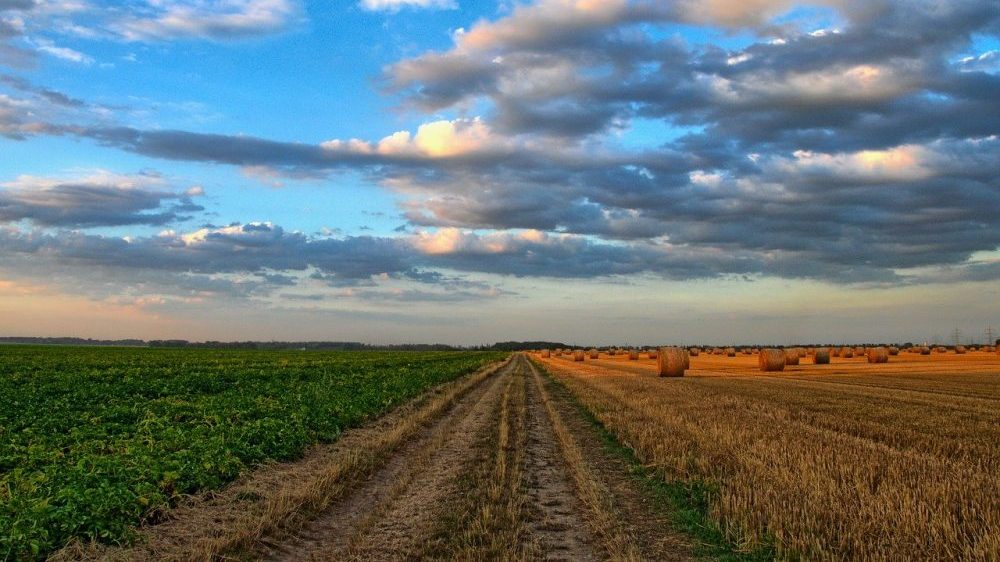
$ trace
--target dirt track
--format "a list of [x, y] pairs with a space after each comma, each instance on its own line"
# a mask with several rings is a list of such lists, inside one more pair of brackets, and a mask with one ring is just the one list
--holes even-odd
[[263, 467], [222, 491], [192, 500], [171, 511], [163, 522], [143, 528], [138, 545], [124, 549], [77, 545], [58, 554], [59, 559], [172, 560], [263, 559], [277, 561], [334, 560], [598, 560], [687, 560], [690, 550], [635, 487], [622, 460], [607, 453], [593, 427], [581, 415], [565, 390], [543, 375], [521, 354], [506, 363], [439, 387], [369, 426], [346, 432], [336, 444], [315, 447], [300, 461]]
[[[662, 541], [662, 527], [654, 542], [646, 539], [650, 534], [620, 521], [621, 514], [634, 515], [635, 504], [622, 511], [615, 505], [620, 501], [634, 502], [625, 473], [606, 460], [599, 466], [579, 466], [583, 457], [604, 455], [591, 429], [562, 395], [555, 398], [543, 379], [523, 356], [516, 356], [511, 363], [464, 396], [452, 408], [412, 439], [380, 470], [291, 537], [268, 548], [267, 559], [279, 561], [318, 560], [360, 560], [521, 558], [576, 561], [645, 558], [639, 544], [657, 549], [668, 548], [669, 552], [649, 552], [650, 558], [681, 558], [686, 549], [680, 542]], [[578, 452], [575, 459], [557, 435], [559, 426], [568, 435], [567, 416], [585, 439], [568, 444]], [[644, 514], [640, 528], [656, 521], [654, 517]]]

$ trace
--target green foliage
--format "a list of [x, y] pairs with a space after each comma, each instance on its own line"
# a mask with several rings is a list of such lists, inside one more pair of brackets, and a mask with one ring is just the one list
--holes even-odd
[[111, 543], [128, 542], [136, 525], [184, 495], [221, 486], [262, 461], [295, 459], [310, 443], [334, 441], [344, 429], [365, 422], [425, 390], [504, 356], [500, 353], [446, 352], [307, 352], [17, 346], [0, 346], [0, 559], [39, 559], [75, 537]]

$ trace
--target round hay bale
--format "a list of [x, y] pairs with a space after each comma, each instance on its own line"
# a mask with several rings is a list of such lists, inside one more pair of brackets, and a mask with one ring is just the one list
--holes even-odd
[[689, 355], [694, 357], [698, 356], [701, 352], [700, 348], [694, 347], [689, 349]]
[[847, 347], [843, 347], [841, 350], [841, 357], [846, 358], [851, 358], [854, 356], [854, 352], [852, 348]]
[[782, 371], [785, 366], [785, 359], [786, 355], [784, 350], [780, 349], [763, 349], [760, 350], [758, 362], [761, 371], [769, 372], [770, 371]]
[[892, 346], [888, 348], [888, 352], [890, 356], [898, 356], [899, 354], [899, 348], [894, 346]]
[[919, 351], [920, 355], [930, 355], [931, 351], [929, 347], [925, 346], [919, 347]]
[[655, 349], [651, 349], [647, 351], [647, 352], [649, 359], [657, 359], [658, 357], [658, 351]]
[[736, 352], [735, 348], [730, 347], [725, 349], [725, 354], [729, 357], [734, 357], [736, 356]]
[[835, 347], [830, 349], [830, 353], [832, 357], [839, 357], [840, 355], [840, 349]]
[[854, 348], [854, 355], [860, 357], [865, 355], [866, 353], [866, 349], [867, 348], [858, 346]]
[[799, 365], [799, 357], [798, 350], [794, 348], [784, 350], [785, 358], [784, 365]]
[[592, 349], [589, 351], [589, 355], [590, 359], [598, 359], [599, 357], [599, 351], [596, 349]]
[[544, 358], [548, 358], [552, 355], [551, 354], [550, 350], [547, 349], [543, 349], [541, 352], [541, 357]]
[[685, 370], [689, 368], [689, 352], [683, 348], [675, 347], [661, 347], [657, 353], [657, 363], [658, 373], [660, 377], [683, 377]]
[[630, 349], [628, 352], [628, 360], [632, 361], [640, 359], [639, 358], [639, 354], [638, 350], [634, 349]]
[[955, 353], [958, 354], [964, 354], [966, 353], [966, 349], [964, 346], [958, 345], [959, 346], [955, 346]]
[[867, 355], [868, 363], [887, 363], [889, 358], [888, 351], [885, 347], [878, 347], [876, 348], [871, 348], [867, 350]]
[[585, 361], [584, 360], [584, 352], [581, 350], [576, 350], [573, 354], [573, 360], [579, 362]]
[[814, 350], [814, 364], [830, 364], [830, 348], [820, 348]]

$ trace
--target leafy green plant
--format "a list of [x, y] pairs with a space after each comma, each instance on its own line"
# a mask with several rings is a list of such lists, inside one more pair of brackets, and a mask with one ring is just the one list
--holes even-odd
[[42, 558], [74, 537], [111, 543], [129, 542], [136, 525], [186, 494], [220, 487], [261, 461], [295, 459], [310, 443], [334, 441], [344, 429], [361, 424], [425, 390], [504, 356], [500, 353], [446, 352], [314, 352], [0, 346], [0, 559]]

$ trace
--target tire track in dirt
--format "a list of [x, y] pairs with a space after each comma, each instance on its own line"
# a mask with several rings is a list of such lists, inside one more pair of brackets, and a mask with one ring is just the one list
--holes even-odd
[[429, 534], [434, 521], [442, 516], [441, 509], [448, 504], [447, 497], [457, 493], [454, 483], [460, 470], [465, 466], [475, 437], [490, 426], [504, 388], [510, 385], [513, 365], [509, 364], [484, 384], [461, 399], [452, 410], [397, 452], [386, 466], [308, 525], [297, 536], [271, 549], [267, 558], [274, 561], [333, 560], [359, 559], [374, 560], [403, 559], [414, 556], [422, 538]]
[[657, 515], [629, 477], [623, 462], [612, 459], [566, 393], [540, 374], [524, 355], [518, 355], [493, 377], [457, 401], [452, 410], [399, 450], [386, 466], [302, 529], [297, 535], [269, 549], [267, 559], [279, 562], [327, 560], [572, 560], [690, 560], [690, 546], [672, 530], [663, 514]]
[[527, 454], [528, 494], [531, 501], [530, 521], [529, 528], [549, 560], [583, 561], [601, 559], [594, 551], [585, 514], [586, 509], [577, 495], [550, 418], [543, 402], [540, 387], [523, 358], [518, 358], [518, 366], [526, 376], [531, 378], [527, 393], [528, 417], [528, 449]]
[[[403, 447], [386, 467], [291, 539], [271, 549], [268, 559], [279, 562], [311, 560], [400, 560], [430, 558], [502, 558], [588, 561], [606, 558], [603, 547], [595, 543], [587, 507], [581, 499], [545, 403], [545, 394], [525, 357], [518, 356], [489, 382], [481, 393], [471, 393], [458, 403], [453, 412], [437, 421], [426, 436]], [[487, 487], [487, 494], [468, 488], [472, 485]], [[477, 480], [469, 476], [477, 472], [485, 476]]]

